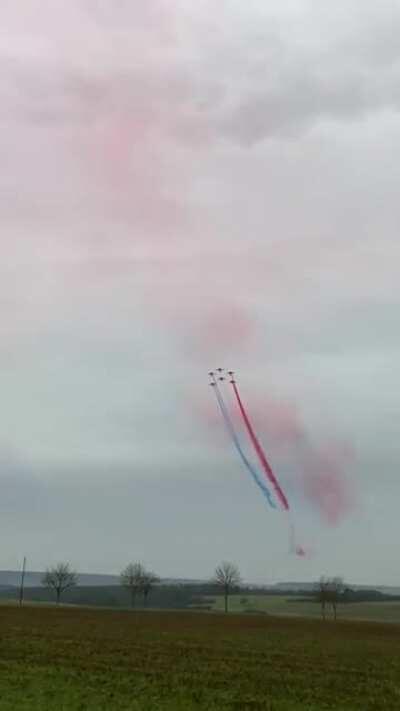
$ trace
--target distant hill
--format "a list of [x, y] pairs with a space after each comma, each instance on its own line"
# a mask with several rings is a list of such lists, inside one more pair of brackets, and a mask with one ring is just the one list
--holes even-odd
[[[279, 582], [272, 585], [260, 585], [247, 584], [243, 586], [255, 593], [277, 594], [282, 593], [295, 594], [299, 592], [305, 593], [310, 592], [314, 589], [316, 583], [288, 581], [290, 582]], [[78, 575], [78, 587], [102, 587], [110, 588], [120, 585], [119, 575], [97, 574], [83, 573]], [[352, 584], [345, 581], [351, 589], [356, 591], [373, 590], [380, 592], [386, 595], [400, 596], [400, 587], [379, 585], [362, 585]], [[162, 586], [206, 586], [210, 583], [206, 580], [187, 578], [163, 578], [160, 582]], [[20, 587], [21, 571], [0, 571], [0, 589]], [[39, 571], [27, 571], [25, 578], [25, 588], [40, 588], [43, 572]]]
[[[315, 587], [315, 583], [305, 582], [280, 582], [273, 585], [265, 586], [269, 591], [282, 592], [289, 592], [312, 591]], [[346, 585], [353, 590], [357, 591], [370, 590], [374, 590], [383, 594], [396, 596], [400, 594], [400, 587], [393, 586], [369, 585], [361, 585], [349, 583], [345, 581]]]
[[[107, 587], [120, 585], [120, 579], [117, 575], [78, 573], [78, 585], [84, 587]], [[0, 588], [20, 587], [21, 571], [0, 571]], [[204, 584], [205, 581], [181, 578], [166, 578], [161, 580], [161, 585], [191, 585]], [[41, 581], [44, 573], [39, 571], [34, 572], [28, 571], [25, 576], [25, 587], [37, 587], [41, 586]]]
[[[78, 574], [78, 584], [82, 586], [91, 586], [95, 587], [100, 586], [106, 586], [119, 585], [119, 577], [117, 576], [100, 574]], [[21, 579], [21, 571], [0, 571], [0, 587], [19, 587]], [[27, 572], [25, 576], [25, 587], [40, 587], [43, 574], [43, 572]]]

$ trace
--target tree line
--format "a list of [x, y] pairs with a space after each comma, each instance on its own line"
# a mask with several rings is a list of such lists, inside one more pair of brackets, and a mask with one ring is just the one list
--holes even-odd
[[[138, 597], [142, 599], [144, 608], [146, 608], [149, 596], [155, 585], [160, 584], [160, 579], [153, 571], [149, 570], [141, 562], [131, 562], [120, 572], [120, 584], [128, 592], [132, 609], [136, 606]], [[78, 575], [68, 562], [62, 562], [46, 569], [41, 581], [43, 586], [53, 593], [57, 604], [60, 603], [64, 592], [78, 585]], [[217, 566], [210, 582], [216, 585], [223, 592], [225, 612], [228, 612], [228, 599], [232, 591], [240, 585], [242, 579], [238, 568], [234, 563], [224, 562]]]
[[[131, 562], [120, 572], [120, 584], [128, 593], [131, 607], [135, 609], [139, 597], [142, 601], [143, 607], [147, 606], [149, 596], [155, 586], [160, 584], [160, 578], [152, 571], [147, 569], [142, 562]], [[341, 577], [323, 577], [315, 585], [311, 595], [314, 600], [320, 604], [322, 618], [325, 620], [330, 609], [334, 619], [337, 619], [338, 606], [340, 602], [345, 602], [352, 599], [352, 591], [346, 587]], [[64, 593], [78, 584], [78, 575], [68, 563], [60, 563], [47, 569], [42, 578], [42, 585], [54, 593], [57, 605], [59, 604]], [[223, 596], [225, 614], [229, 609], [229, 596], [240, 588], [242, 581], [238, 566], [233, 563], [225, 561], [217, 566], [212, 577], [209, 582], [220, 590]]]
[[[154, 586], [160, 582], [158, 576], [139, 562], [130, 563], [120, 572], [120, 584], [129, 592], [131, 607], [135, 607], [137, 598], [140, 595], [143, 599], [143, 605], [146, 606], [149, 595]], [[78, 584], [78, 573], [72, 568], [70, 564], [62, 562], [46, 569], [41, 581], [43, 586], [55, 594], [56, 603], [59, 604], [64, 593]]]

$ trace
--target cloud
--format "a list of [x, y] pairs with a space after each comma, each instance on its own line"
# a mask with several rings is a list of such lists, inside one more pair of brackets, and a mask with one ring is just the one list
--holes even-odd
[[[240, 50], [240, 39], [233, 40], [230, 52], [234, 69], [235, 82], [226, 80], [228, 98], [216, 122], [218, 133], [248, 147], [264, 140], [292, 139], [315, 127], [333, 122], [363, 121], [369, 116], [388, 111], [399, 112], [399, 87], [400, 57], [396, 36], [396, 28], [400, 27], [400, 14], [398, 8], [386, 13], [382, 10], [378, 18], [362, 11], [363, 18], [359, 18], [359, 6], [352, 9], [346, 6], [345, 23], [340, 24], [343, 13], [338, 13], [336, 19], [334, 7], [322, 13], [313, 5], [309, 15], [302, 16], [298, 24], [275, 23], [275, 36], [271, 39], [268, 35], [256, 42], [247, 42], [246, 57]], [[242, 68], [236, 65], [243, 60]]]
[[[0, 352], [4, 440], [30, 462], [40, 480], [53, 471], [55, 492], [62, 490], [71, 466], [93, 478], [101, 469], [103, 482], [119, 480], [126, 468], [137, 482], [143, 470], [153, 482], [158, 476], [188, 478], [196, 489], [207, 475], [230, 485], [232, 472], [243, 474], [226, 450], [213, 449], [213, 436], [202, 430], [195, 405], [206, 397], [205, 373], [219, 363], [237, 368], [247, 388], [261, 399], [263, 416], [257, 424], [261, 434], [274, 436], [279, 471], [289, 481], [290, 467], [284, 456], [288, 430], [302, 464], [311, 456], [298, 433], [306, 432], [316, 458], [325, 462], [325, 442], [350, 440], [363, 450], [355, 465], [339, 462], [341, 468], [357, 468], [367, 492], [376, 495], [375, 463], [381, 463], [390, 497], [397, 489], [393, 431], [398, 355], [395, 321], [398, 304], [398, 89], [398, 10], [393, 3], [353, 2], [327, 8], [310, 1], [275, 3], [227, 1], [220, 3], [147, 2], [143, 7], [127, 2], [77, 0], [67, 3], [32, 0], [22, 10], [10, 1], [2, 10], [0, 107], [2, 169], [0, 188], [2, 262], [0, 266]], [[232, 495], [236, 512], [244, 492], [238, 486]], [[318, 485], [311, 485], [311, 497], [319, 500]], [[355, 540], [358, 536], [351, 516], [349, 525]], [[292, 403], [300, 414], [290, 419]], [[176, 493], [175, 516], [181, 505]], [[248, 511], [254, 503], [249, 491]]]

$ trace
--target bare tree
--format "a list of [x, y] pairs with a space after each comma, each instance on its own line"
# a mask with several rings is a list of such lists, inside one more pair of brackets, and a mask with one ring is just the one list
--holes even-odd
[[145, 570], [140, 583], [140, 590], [143, 595], [144, 608], [147, 606], [147, 600], [150, 593], [154, 586], [159, 582], [159, 577], [152, 572]]
[[57, 605], [59, 604], [62, 594], [68, 589], [77, 585], [78, 579], [76, 572], [72, 570], [69, 563], [60, 563], [47, 569], [42, 578], [42, 585], [55, 592]]
[[19, 595], [19, 605], [22, 606], [24, 597], [24, 586], [26, 570], [26, 556], [24, 556], [23, 561], [21, 576]]
[[142, 563], [137, 562], [135, 563], [129, 563], [120, 575], [121, 585], [129, 591], [131, 599], [131, 608], [135, 607], [137, 593], [141, 591], [144, 577], [146, 573], [145, 569]]
[[214, 583], [223, 589], [224, 597], [224, 605], [225, 613], [228, 613], [228, 599], [232, 589], [238, 586], [241, 581], [240, 573], [238, 567], [232, 563], [223, 561], [215, 570], [213, 581]]
[[331, 592], [331, 600], [330, 600], [333, 610], [335, 621], [337, 618], [337, 606], [341, 599], [345, 589], [344, 580], [338, 576], [331, 579], [330, 594]]
[[319, 580], [315, 585], [315, 595], [317, 602], [319, 602], [321, 606], [321, 614], [323, 619], [326, 620], [326, 607], [328, 599], [328, 583], [325, 577], [321, 576]]
[[345, 588], [343, 579], [339, 577], [333, 577], [331, 578], [322, 576], [316, 585], [315, 589], [317, 601], [321, 604], [321, 613], [324, 620], [326, 619], [326, 608], [328, 604], [332, 607], [334, 619], [337, 620], [337, 606], [343, 593]]

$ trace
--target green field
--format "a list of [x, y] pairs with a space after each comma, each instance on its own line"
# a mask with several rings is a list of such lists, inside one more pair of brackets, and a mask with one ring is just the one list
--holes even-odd
[[400, 627], [395, 625], [340, 621], [336, 623], [308, 619], [276, 617], [264, 615], [226, 615], [195, 612], [122, 612], [61, 607], [57, 609], [37, 606], [23, 608], [0, 606], [0, 711], [47, 711], [182, 710], [288, 711], [334, 709], [345, 711], [399, 710], [400, 706]]
[[[254, 613], [289, 616], [321, 618], [320, 606], [311, 600], [306, 602], [298, 600], [294, 597], [265, 595], [231, 595], [229, 601], [229, 609], [233, 612]], [[400, 601], [358, 602], [338, 605], [338, 617], [347, 620], [357, 620], [376, 621], [400, 623]], [[222, 611], [224, 606], [223, 596], [212, 597], [205, 597], [207, 604], [212, 603], [212, 607], [217, 611]], [[326, 615], [331, 616], [329, 608]]]

